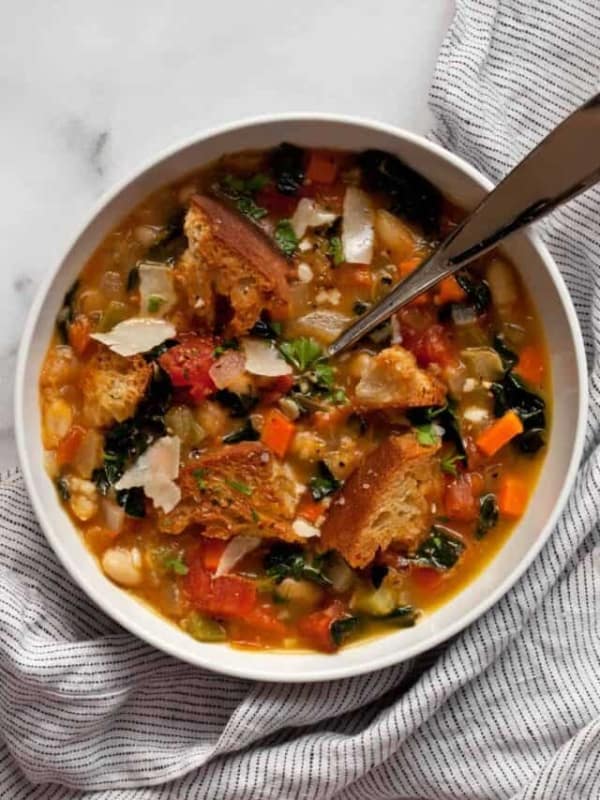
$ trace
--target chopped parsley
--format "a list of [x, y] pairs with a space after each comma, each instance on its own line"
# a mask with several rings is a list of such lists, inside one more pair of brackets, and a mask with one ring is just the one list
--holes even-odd
[[225, 479], [228, 486], [238, 492], [247, 496], [251, 496], [253, 492], [253, 489], [245, 483], [236, 480], [230, 479]]
[[156, 313], [160, 308], [160, 306], [164, 303], [164, 299], [157, 295], [151, 295], [148, 299], [147, 308], [148, 312], [152, 313]]
[[301, 372], [305, 371], [321, 358], [323, 354], [320, 345], [313, 339], [306, 337], [299, 338], [282, 342], [279, 346], [280, 351], [288, 363], [295, 367]]
[[207, 473], [206, 469], [198, 468], [193, 471], [192, 474], [200, 491], [206, 490], [207, 486], [205, 478]]
[[298, 241], [291, 224], [290, 220], [286, 219], [282, 219], [277, 224], [274, 234], [275, 241], [285, 256], [290, 257], [295, 253], [298, 245]]
[[458, 454], [444, 456], [441, 460], [441, 464], [440, 465], [443, 472], [450, 475], [455, 476], [457, 475], [457, 465], [459, 461], [464, 461], [465, 456]]
[[427, 423], [422, 425], [417, 426], [415, 430], [418, 443], [423, 446], [432, 446], [438, 444], [439, 438], [433, 426], [433, 423]]
[[243, 196], [238, 199], [236, 205], [238, 211], [248, 218], [254, 221], [257, 221], [265, 217], [268, 213], [267, 209], [258, 205], [252, 197]]
[[297, 381], [299, 390], [293, 394], [293, 398], [303, 408], [303, 399], [316, 397], [320, 397], [324, 402], [336, 405], [344, 404], [347, 399], [344, 389], [334, 386], [335, 373], [333, 368], [327, 362], [321, 346], [313, 339], [306, 337], [302, 337], [292, 340], [284, 341], [279, 344], [279, 349], [286, 360], [301, 373]]
[[332, 259], [334, 266], [338, 266], [344, 262], [344, 252], [341, 237], [337, 236], [333, 236], [329, 239], [327, 253]]
[[253, 221], [257, 221], [266, 216], [268, 212], [264, 207], [260, 206], [255, 202], [254, 195], [264, 187], [268, 181], [268, 177], [260, 172], [247, 178], [243, 178], [229, 174], [225, 175], [221, 180], [219, 184], [220, 191], [227, 197], [235, 201], [236, 208], [242, 214]]
[[163, 565], [166, 570], [182, 576], [187, 574], [189, 570], [182, 557], [178, 554], [168, 553], [163, 559]]

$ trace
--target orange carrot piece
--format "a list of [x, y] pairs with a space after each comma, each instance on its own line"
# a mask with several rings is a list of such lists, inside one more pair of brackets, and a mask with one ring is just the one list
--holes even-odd
[[295, 425], [286, 416], [276, 409], [272, 409], [266, 417], [261, 434], [261, 441], [276, 455], [280, 458], [284, 458], [295, 434]]
[[362, 287], [370, 289], [373, 282], [373, 277], [369, 266], [360, 264], [344, 264], [336, 269], [339, 285], [347, 287]]
[[[401, 261], [398, 265], [398, 269], [401, 277], [404, 278], [411, 274], [422, 262], [423, 258], [420, 256], [414, 256]], [[430, 302], [430, 296], [428, 292], [425, 292], [412, 300], [408, 305], [411, 306], [419, 306], [427, 304]]]
[[337, 425], [341, 425], [352, 414], [352, 407], [348, 405], [332, 408], [328, 411], [316, 411], [311, 418], [311, 422], [316, 430], [320, 432], [327, 432]]
[[438, 305], [443, 305], [450, 302], [457, 303], [464, 301], [466, 297], [466, 294], [459, 284], [455, 276], [454, 275], [450, 275], [439, 283], [436, 289], [435, 303]]
[[324, 150], [311, 150], [306, 173], [306, 178], [313, 182], [325, 184], [330, 184], [334, 182], [337, 176], [338, 168], [338, 160], [335, 153]]
[[300, 501], [297, 514], [301, 517], [314, 524], [321, 516], [325, 512], [322, 503], [315, 501], [308, 495]]
[[516, 412], [510, 410], [485, 429], [477, 438], [476, 442], [478, 449], [487, 456], [492, 456], [516, 436], [524, 431], [523, 424]]
[[73, 425], [59, 443], [56, 452], [56, 461], [59, 466], [63, 466], [72, 462], [86, 434], [86, 430], [82, 427], [77, 425]]
[[504, 516], [515, 518], [522, 515], [526, 507], [528, 498], [527, 485], [520, 477], [512, 475], [503, 475], [500, 481], [498, 491], [498, 502], [500, 513]]
[[91, 327], [89, 319], [84, 315], [79, 315], [69, 327], [68, 334], [69, 342], [76, 354], [80, 356], [84, 354], [90, 342]]
[[523, 349], [519, 355], [519, 361], [514, 371], [522, 378], [529, 383], [536, 385], [541, 383], [544, 373], [545, 368], [543, 354], [540, 348], [533, 345], [528, 345]]

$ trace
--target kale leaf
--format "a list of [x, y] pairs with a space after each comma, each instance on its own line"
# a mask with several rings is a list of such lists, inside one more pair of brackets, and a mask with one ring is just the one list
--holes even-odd
[[332, 494], [342, 485], [340, 481], [336, 479], [327, 466], [324, 461], [319, 461], [317, 465], [317, 474], [310, 478], [309, 486], [312, 496], [315, 501], [319, 501]]
[[357, 627], [360, 621], [358, 617], [354, 616], [346, 616], [337, 619], [332, 622], [330, 628], [330, 634], [334, 644], [339, 647], [342, 643]]
[[184, 234], [183, 226], [186, 213], [184, 207], [179, 207], [171, 216], [168, 222], [162, 229], [157, 241], [154, 242], [146, 252], [144, 256], [145, 260], [163, 263], [174, 264], [175, 262], [187, 247], [187, 240]]
[[243, 418], [247, 416], [257, 404], [259, 399], [258, 397], [250, 394], [244, 395], [233, 392], [227, 389], [220, 389], [215, 394], [215, 398], [218, 402], [229, 410], [229, 413], [232, 418]]
[[261, 438], [259, 432], [255, 430], [250, 419], [247, 419], [242, 427], [228, 434], [221, 439], [224, 444], [233, 444], [244, 441], [255, 441]]
[[409, 167], [398, 158], [381, 150], [369, 149], [359, 155], [358, 162], [361, 168], [364, 181], [368, 189], [384, 193], [389, 197], [391, 212], [421, 226], [425, 234], [438, 234], [442, 208], [442, 195], [429, 181]]
[[439, 526], [433, 526], [431, 532], [427, 538], [419, 547], [416, 553], [416, 559], [418, 563], [427, 566], [431, 566], [437, 569], [444, 570], [449, 569], [455, 565], [464, 549], [464, 545], [461, 540], [452, 535], [445, 529]]
[[312, 563], [307, 562], [304, 552], [301, 547], [281, 542], [276, 542], [264, 558], [264, 565], [267, 575], [272, 578], [278, 583], [288, 577], [298, 580], [305, 579], [323, 586], [327, 586], [332, 583], [323, 573], [321, 567], [321, 559], [315, 558]]
[[274, 239], [280, 249], [286, 257], [291, 257], [296, 251], [298, 244], [298, 240], [291, 223], [288, 219], [282, 219], [277, 224], [274, 233]]
[[300, 148], [289, 143], [282, 143], [271, 153], [271, 165], [275, 178], [276, 186], [279, 192], [285, 195], [295, 195], [304, 180], [304, 166], [305, 158], [304, 151]]
[[480, 505], [479, 516], [475, 533], [477, 539], [483, 538], [487, 532], [497, 524], [499, 515], [499, 511], [496, 496], [492, 493], [486, 493], [480, 497], [479, 503]]

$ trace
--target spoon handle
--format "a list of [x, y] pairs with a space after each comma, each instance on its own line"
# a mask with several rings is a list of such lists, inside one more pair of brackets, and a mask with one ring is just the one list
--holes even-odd
[[524, 158], [450, 235], [431, 256], [387, 295], [338, 337], [329, 347], [329, 355], [338, 354], [349, 347], [411, 300], [466, 264], [492, 248], [510, 234], [539, 219], [600, 180], [600, 94], [597, 94], [560, 123], [541, 143]]

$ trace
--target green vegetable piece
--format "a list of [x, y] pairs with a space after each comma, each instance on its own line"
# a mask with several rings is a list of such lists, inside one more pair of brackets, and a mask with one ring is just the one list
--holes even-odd
[[133, 488], [121, 490], [116, 492], [116, 499], [118, 504], [123, 507], [127, 515], [136, 518], [141, 518], [145, 517], [145, 496], [142, 487], [133, 487]]
[[355, 631], [359, 624], [359, 620], [358, 617], [352, 616], [346, 616], [333, 621], [330, 627], [330, 633], [334, 644], [338, 647]]
[[456, 279], [460, 286], [466, 294], [468, 302], [478, 314], [483, 314], [489, 307], [491, 303], [491, 294], [487, 281], [475, 279], [468, 271], [462, 271], [456, 274]]
[[268, 213], [267, 209], [256, 204], [256, 202], [250, 197], [244, 197], [239, 198], [236, 204], [236, 207], [241, 214], [254, 221], [257, 221], [265, 217]]
[[152, 295], [148, 298], [147, 309], [149, 313], [155, 313], [159, 311], [160, 307], [164, 302], [163, 298], [157, 295]]
[[303, 150], [297, 146], [287, 143], [282, 143], [271, 153], [271, 167], [274, 173], [277, 190], [284, 195], [294, 195], [302, 184], [304, 179], [304, 163], [305, 159]]
[[512, 443], [520, 452], [530, 455], [534, 454], [544, 447], [546, 442], [545, 441], [544, 430], [540, 428], [533, 428], [525, 431], [514, 439]]
[[465, 460], [465, 455], [455, 454], [453, 455], [448, 455], [442, 458], [440, 464], [441, 470], [445, 473], [453, 476], [457, 476], [457, 466], [458, 462]]
[[250, 331], [250, 335], [267, 339], [276, 339], [281, 335], [282, 327], [281, 323], [272, 321], [265, 319], [259, 319], [254, 325]]
[[186, 209], [182, 207], [178, 207], [171, 215], [168, 221], [160, 232], [158, 237], [145, 253], [145, 260], [168, 264], [172, 265], [184, 251], [187, 246], [187, 239], [184, 234], [183, 227], [185, 217]]
[[414, 626], [419, 612], [416, 608], [410, 605], [404, 605], [396, 608], [385, 618], [398, 627], [405, 628]]
[[239, 350], [240, 345], [237, 339], [230, 339], [224, 341], [215, 348], [213, 352], [213, 357], [217, 358], [222, 355], [225, 351], [230, 350]]
[[344, 252], [341, 237], [337, 236], [333, 236], [329, 239], [327, 253], [332, 259], [334, 266], [338, 266], [344, 262]]
[[178, 575], [183, 576], [187, 574], [189, 570], [180, 554], [166, 554], [163, 560], [163, 565], [165, 569]]
[[452, 535], [444, 529], [438, 526], [433, 526], [428, 538], [421, 544], [416, 553], [416, 560], [423, 565], [431, 566], [437, 569], [446, 570], [454, 566], [458, 560], [464, 549], [464, 545], [461, 540]]
[[279, 349], [286, 361], [303, 373], [324, 355], [321, 347], [314, 339], [307, 337], [302, 337], [291, 340], [280, 342]]
[[499, 516], [499, 511], [496, 496], [492, 493], [486, 493], [480, 497], [479, 505], [480, 503], [479, 516], [475, 533], [476, 538], [480, 539], [484, 537], [487, 532], [497, 524]]
[[430, 423], [422, 425], [416, 427], [416, 435], [418, 443], [424, 446], [432, 446], [438, 444], [439, 438], [433, 427], [433, 423]]
[[226, 479], [225, 481], [228, 486], [238, 492], [247, 496], [251, 496], [253, 492], [253, 489], [245, 483], [236, 480], [230, 479]]
[[459, 454], [466, 455], [462, 438], [458, 419], [455, 410], [455, 401], [449, 396], [447, 403], [442, 406], [433, 406], [408, 409], [407, 415], [411, 423], [415, 426], [425, 425], [434, 421], [444, 428], [443, 440], [452, 442], [455, 446]]
[[290, 221], [286, 219], [282, 219], [277, 224], [274, 234], [275, 240], [278, 246], [285, 256], [290, 257], [295, 253], [298, 245], [298, 240], [295, 234]]
[[215, 394], [215, 398], [219, 403], [227, 408], [232, 418], [242, 418], [246, 417], [258, 402], [259, 398], [253, 395], [242, 395], [226, 389], [220, 389]]
[[[502, 381], [493, 383], [491, 389], [494, 396], [494, 413], [496, 417], [501, 417], [509, 410], [514, 410], [520, 418], [526, 431], [534, 429], [544, 430], [546, 426], [545, 409], [545, 402], [541, 397], [527, 388], [522, 380], [509, 369]], [[514, 441], [518, 446], [518, 441]]]
[[243, 426], [243, 427], [226, 435], [227, 436], [222, 437], [222, 442], [226, 444], [232, 444], [244, 441], [256, 441], [260, 439], [260, 435], [258, 431], [256, 431], [249, 418]]
[[312, 581], [322, 586], [328, 586], [332, 583], [324, 574], [322, 570], [322, 558], [315, 558], [312, 563], [307, 562], [304, 551], [299, 546], [278, 542], [271, 549], [264, 558], [264, 565], [267, 575], [278, 583], [288, 577], [298, 580], [303, 579]]
[[518, 362], [519, 356], [506, 345], [503, 335], [499, 334], [494, 337], [493, 344], [494, 348], [500, 356], [505, 370], [507, 371], [515, 366]]
[[332, 494], [340, 488], [342, 484], [339, 480], [337, 480], [323, 461], [319, 461], [317, 465], [317, 474], [310, 479], [309, 485], [312, 496], [315, 501], [319, 501]]
[[192, 474], [200, 491], [204, 491], [207, 487], [206, 480], [205, 480], [207, 472], [206, 469], [198, 468], [193, 471]]
[[191, 612], [181, 623], [184, 630], [196, 640], [204, 642], [219, 642], [226, 640], [226, 632], [224, 627], [215, 620], [205, 616], [197, 612]]

